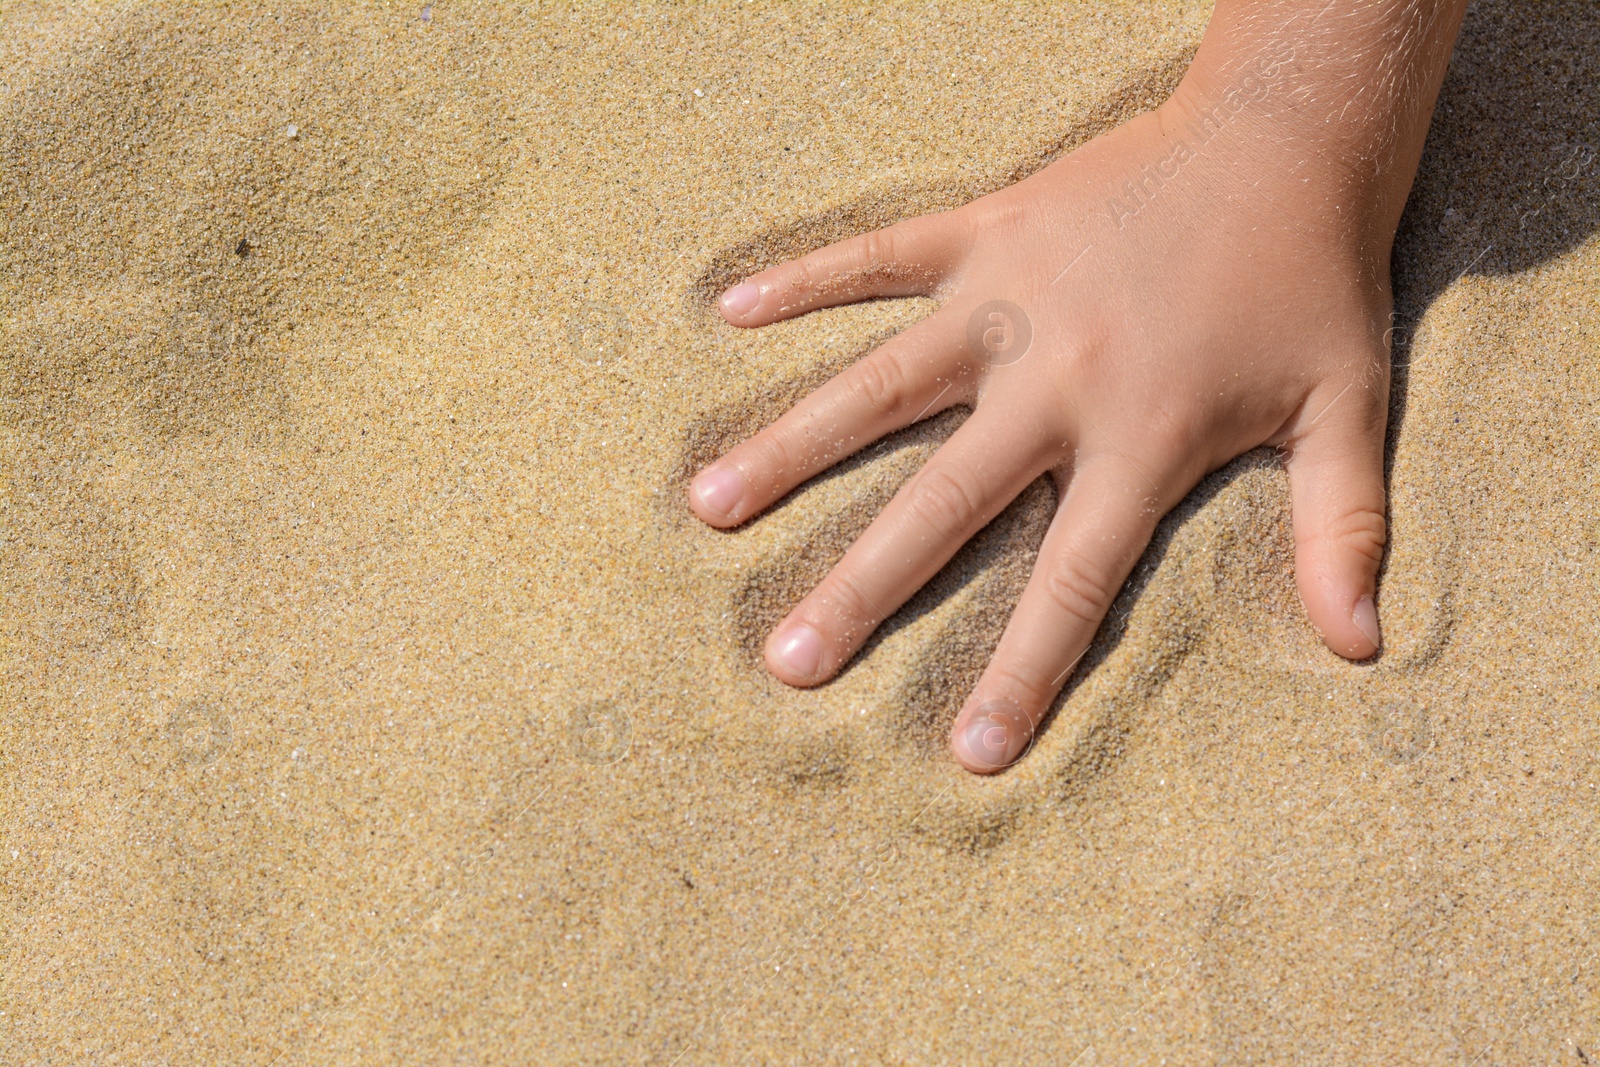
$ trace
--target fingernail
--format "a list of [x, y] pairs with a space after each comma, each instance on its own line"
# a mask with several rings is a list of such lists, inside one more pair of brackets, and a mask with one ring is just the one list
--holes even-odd
[[759, 302], [760, 296], [759, 288], [753, 283], [744, 282], [726, 291], [721, 298], [723, 308], [732, 315], [743, 316], [753, 310]]
[[820, 633], [808, 624], [797, 623], [788, 627], [778, 644], [776, 656], [794, 675], [808, 679], [816, 676], [821, 663], [823, 643]]
[[986, 702], [970, 715], [964, 727], [956, 732], [955, 742], [961, 762], [970, 769], [984, 774], [998, 771], [1016, 761], [1026, 747], [1032, 733], [1032, 723], [1014, 701], [999, 699]]
[[698, 475], [694, 482], [694, 491], [703, 508], [715, 515], [726, 517], [733, 516], [744, 494], [745, 484], [743, 477], [735, 470], [725, 467], [707, 470]]
[[1380, 646], [1381, 639], [1374, 597], [1364, 596], [1356, 602], [1352, 616], [1353, 624], [1376, 648]]

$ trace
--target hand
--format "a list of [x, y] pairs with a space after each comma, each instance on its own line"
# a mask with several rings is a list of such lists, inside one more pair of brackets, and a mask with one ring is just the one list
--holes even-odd
[[875, 630], [1036, 477], [1052, 474], [1061, 498], [1032, 575], [989, 665], [954, 724], [952, 752], [972, 772], [998, 771], [1020, 756], [1163, 516], [1209, 472], [1261, 444], [1280, 448], [1290, 474], [1298, 588], [1308, 615], [1330, 649], [1352, 660], [1372, 656], [1380, 644], [1374, 585], [1385, 542], [1383, 452], [1388, 396], [1389, 252], [1396, 212], [1377, 204], [1345, 168], [1319, 168], [1250, 129], [1247, 108], [1230, 122], [1206, 126], [1200, 100], [1181, 93], [1014, 186], [952, 211], [902, 221], [761, 272], [722, 295], [721, 310], [729, 324], [752, 328], [852, 300], [919, 295], [940, 297], [941, 309], [884, 344], [697, 475], [689, 504], [703, 521], [723, 529], [745, 522], [808, 479], [884, 435], [957, 404], [973, 409], [964, 423], [771, 635], [764, 650], [769, 671], [790, 685], [813, 686], [832, 678]]

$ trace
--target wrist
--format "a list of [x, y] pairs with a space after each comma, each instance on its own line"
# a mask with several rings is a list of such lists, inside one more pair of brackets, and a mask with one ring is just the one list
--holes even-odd
[[1276, 214], [1293, 216], [1309, 234], [1325, 230], [1367, 258], [1380, 254], [1385, 260], [1411, 185], [1415, 162], [1406, 170], [1381, 164], [1373, 146], [1383, 132], [1366, 128], [1364, 116], [1335, 127], [1307, 106], [1304, 58], [1292, 43], [1281, 42], [1227, 56], [1222, 62], [1195, 62], [1171, 97], [1157, 109], [1159, 122], [1167, 135], [1207, 162], [1205, 168], [1239, 195], [1258, 197]]
[[1219, 0], [1193, 63], [1166, 107], [1169, 117], [1210, 138], [1226, 127], [1238, 142], [1228, 149], [1270, 175], [1293, 171], [1297, 183], [1340, 209], [1367, 217], [1374, 231], [1392, 239], [1417, 169], [1431, 116], [1467, 0], [1381, 0], [1360, 4], [1325, 4], [1318, 0]]

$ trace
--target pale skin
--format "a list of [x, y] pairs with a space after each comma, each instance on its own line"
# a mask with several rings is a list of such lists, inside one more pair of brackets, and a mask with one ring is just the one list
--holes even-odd
[[888, 433], [959, 404], [972, 412], [825, 577], [775, 628], [764, 646], [767, 669], [790, 686], [815, 686], [835, 677], [870, 635], [1035, 478], [1051, 475], [1060, 499], [1030, 579], [990, 662], [952, 726], [951, 753], [968, 771], [995, 773], [1022, 756], [1160, 521], [1206, 474], [1259, 445], [1278, 448], [1289, 473], [1297, 587], [1310, 622], [1331, 651], [1354, 661], [1375, 656], [1381, 643], [1375, 588], [1387, 533], [1383, 461], [1389, 392], [1390, 251], [1467, 0], [1218, 0], [1198, 54], [1173, 97], [1016, 184], [954, 210], [910, 219], [759, 272], [721, 295], [719, 307], [728, 324], [751, 329], [837, 304], [882, 297], [934, 296], [941, 308], [872, 352], [698, 474], [689, 488], [690, 507], [704, 522], [726, 529], [748, 521], [806, 481]]

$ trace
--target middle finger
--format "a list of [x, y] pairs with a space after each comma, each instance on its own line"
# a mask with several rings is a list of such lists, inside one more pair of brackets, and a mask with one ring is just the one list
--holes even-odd
[[975, 534], [1052, 464], [1061, 444], [1051, 440], [1042, 419], [1019, 419], [1015, 413], [989, 414], [993, 406], [981, 405], [890, 503], [827, 576], [776, 628], [765, 645], [767, 668], [784, 683], [797, 686], [816, 685], [834, 676], [884, 620], [917, 592]]

